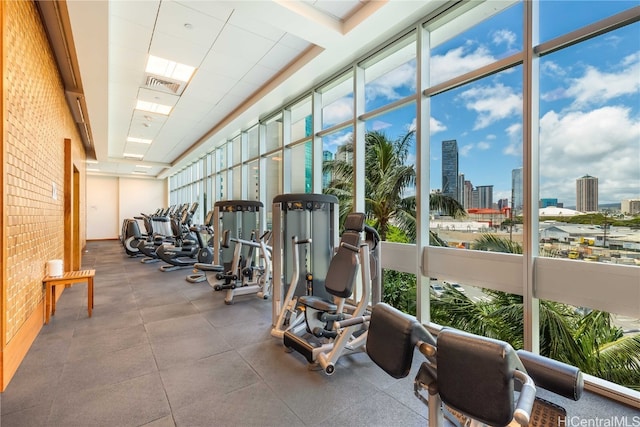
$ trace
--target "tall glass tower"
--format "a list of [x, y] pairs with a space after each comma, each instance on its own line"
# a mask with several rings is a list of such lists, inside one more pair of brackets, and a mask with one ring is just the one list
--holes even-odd
[[588, 174], [576, 180], [576, 210], [583, 212], [598, 212], [598, 178], [588, 175]]
[[458, 155], [457, 140], [446, 140], [442, 142], [442, 193], [460, 202], [458, 187]]
[[521, 167], [512, 170], [512, 200], [511, 200], [513, 212], [515, 214], [521, 214], [524, 206], [523, 199], [523, 168]]

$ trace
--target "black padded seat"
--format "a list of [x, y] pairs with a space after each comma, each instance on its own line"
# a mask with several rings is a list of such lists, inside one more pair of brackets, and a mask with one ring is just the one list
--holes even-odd
[[404, 313], [385, 303], [378, 303], [372, 310], [366, 346], [367, 353], [374, 362], [388, 374], [396, 379], [406, 377], [410, 371], [415, 347], [420, 340], [431, 344], [435, 343], [435, 339], [422, 326], [415, 318]]
[[321, 311], [333, 314], [337, 311], [337, 305], [326, 300], [320, 297], [314, 296], [299, 296], [298, 302], [308, 307]]
[[472, 418], [489, 425], [506, 426], [512, 421], [514, 414], [514, 370], [525, 371], [514, 349], [507, 343], [453, 329], [444, 328], [437, 336], [437, 380], [439, 393], [444, 403]]

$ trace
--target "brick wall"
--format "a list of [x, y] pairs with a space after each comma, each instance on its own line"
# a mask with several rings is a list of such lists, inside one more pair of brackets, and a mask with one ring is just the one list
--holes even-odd
[[[63, 259], [65, 242], [64, 227], [64, 138], [72, 139], [74, 163], [83, 166], [84, 153], [76, 127], [65, 100], [64, 89], [45, 32], [34, 3], [30, 1], [4, 1], [4, 69], [4, 154], [5, 182], [4, 187], [6, 244], [3, 261], [6, 267], [4, 312], [5, 317], [3, 344], [9, 343], [43, 299], [42, 284], [46, 261], [50, 259]], [[78, 167], [84, 179], [84, 167]]]

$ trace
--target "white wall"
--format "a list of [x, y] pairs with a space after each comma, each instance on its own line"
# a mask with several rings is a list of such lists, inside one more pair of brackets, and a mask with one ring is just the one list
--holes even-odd
[[113, 177], [106, 177], [87, 175], [87, 240], [104, 239], [115, 239], [119, 237], [123, 219], [139, 216], [141, 212], [150, 213], [161, 207], [168, 206], [168, 194], [166, 180], [133, 179]]

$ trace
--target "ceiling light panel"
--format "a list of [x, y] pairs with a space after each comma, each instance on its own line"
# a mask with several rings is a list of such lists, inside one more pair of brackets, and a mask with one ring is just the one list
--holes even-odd
[[153, 55], [149, 55], [145, 71], [156, 75], [184, 82], [188, 82], [195, 71], [195, 67], [183, 64], [170, 60], [158, 57]]
[[136, 137], [127, 137], [127, 142], [131, 142], [145, 144], [151, 144], [153, 140], [149, 139], [142, 138]]
[[146, 101], [138, 100], [135, 108], [138, 110], [145, 111], [158, 114], [169, 115], [173, 107], [171, 106], [160, 104], [155, 103]]

